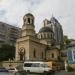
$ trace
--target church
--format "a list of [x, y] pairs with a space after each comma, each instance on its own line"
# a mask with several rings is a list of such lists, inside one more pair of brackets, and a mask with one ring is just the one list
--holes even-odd
[[60, 56], [60, 53], [58, 48], [57, 45], [59, 45], [63, 43], [63, 37], [62, 39], [63, 35], [63, 31], [61, 26], [58, 22], [53, 16], [50, 21], [46, 20], [44, 20], [44, 24], [42, 28], [40, 29], [38, 33], [36, 33], [35, 28], [35, 24], [34, 26], [35, 17], [30, 13], [26, 13], [28, 14], [24, 15], [23, 20], [23, 24], [21, 33], [21, 37], [17, 39], [16, 44], [16, 49], [15, 60], [18, 61], [24, 61], [28, 60], [37, 61], [43, 61], [47, 60], [58, 61]]

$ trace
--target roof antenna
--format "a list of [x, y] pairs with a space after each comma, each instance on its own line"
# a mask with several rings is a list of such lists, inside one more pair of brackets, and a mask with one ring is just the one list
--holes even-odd
[[52, 19], [53, 17], [53, 8], [50, 10], [52, 11], [51, 16]]
[[52, 18], [53, 16], [53, 8], [52, 10]]

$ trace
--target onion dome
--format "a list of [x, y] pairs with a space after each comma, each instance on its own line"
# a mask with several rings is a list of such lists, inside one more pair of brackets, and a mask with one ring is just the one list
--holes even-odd
[[39, 31], [39, 33], [44, 32], [53, 32], [51, 28], [49, 27], [42, 27]]
[[30, 17], [34, 18], [34, 17], [31, 13], [27, 13], [26, 16], [25, 14], [23, 18]]
[[24, 16], [33, 16], [34, 17], [31, 13], [28, 13]]

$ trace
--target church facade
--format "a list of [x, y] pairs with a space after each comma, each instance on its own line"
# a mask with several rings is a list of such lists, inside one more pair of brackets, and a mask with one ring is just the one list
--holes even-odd
[[59, 55], [59, 50], [55, 45], [56, 41], [54, 40], [57, 40], [53, 37], [55, 36], [54, 32], [51, 27], [49, 27], [45, 25], [39, 30], [38, 35], [35, 31], [35, 24], [34, 26], [35, 17], [30, 13], [26, 14], [23, 18], [23, 23], [24, 21], [22, 28], [22, 34], [20, 38], [18, 40], [17, 38], [16, 47], [16, 52], [15, 57], [16, 61], [20, 61], [31, 60], [37, 61], [44, 60], [49, 60], [58, 61], [59, 59], [60, 53]]

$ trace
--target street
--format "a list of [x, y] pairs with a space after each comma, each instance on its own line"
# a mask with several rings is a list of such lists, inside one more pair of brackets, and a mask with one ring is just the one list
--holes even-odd
[[54, 74], [51, 75], [75, 75], [75, 72], [69, 72], [62, 71], [58, 72]]
[[[59, 71], [61, 72], [57, 72], [54, 74], [47, 74], [50, 75], [75, 75], [75, 72], [71, 72]], [[26, 74], [29, 75], [46, 75], [44, 74]], [[25, 75], [25, 74], [24, 73], [24, 75]]]
[[[75, 75], [75, 72], [71, 72], [59, 71], [61, 72], [57, 72], [54, 74], [49, 74], [52, 75]], [[29, 74], [32, 75], [42, 75], [40, 74]]]

